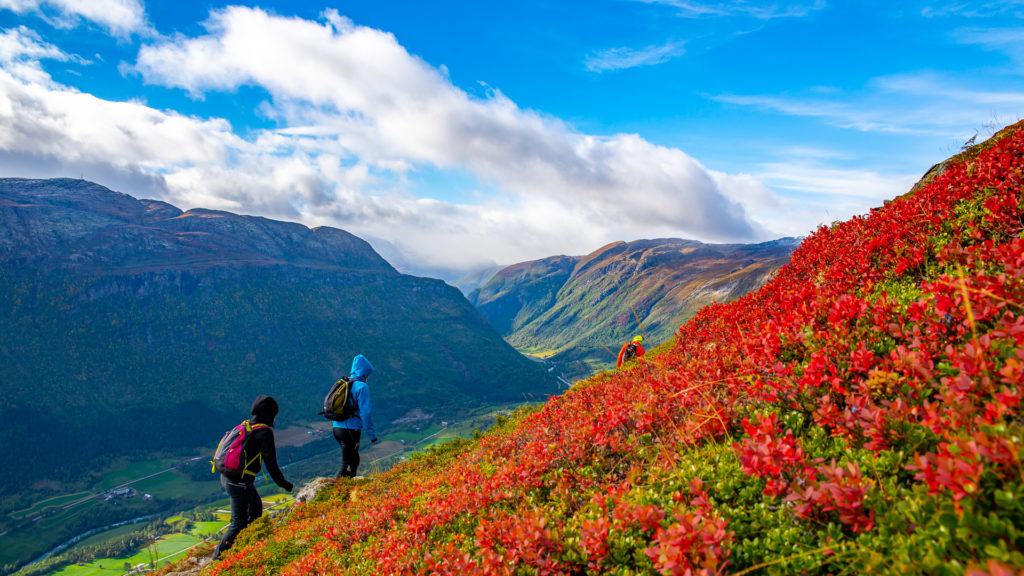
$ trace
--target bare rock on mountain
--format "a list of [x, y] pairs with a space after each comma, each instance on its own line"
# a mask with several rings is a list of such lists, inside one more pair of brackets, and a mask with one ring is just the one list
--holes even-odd
[[295, 496], [295, 501], [300, 504], [304, 504], [313, 501], [320, 492], [324, 489], [334, 485], [334, 479], [323, 477], [319, 477], [311, 481], [301, 488]]

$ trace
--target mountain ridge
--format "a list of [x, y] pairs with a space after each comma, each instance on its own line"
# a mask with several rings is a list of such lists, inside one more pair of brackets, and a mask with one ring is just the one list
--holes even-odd
[[[1, 179], [0, 187], [0, 229], [7, 232], [0, 240], [0, 259], [34, 261], [45, 256], [67, 259], [48, 263], [70, 272], [80, 268], [93, 272], [107, 268], [121, 268], [130, 263], [118, 260], [112, 250], [142, 238], [148, 242], [137, 255], [151, 260], [148, 265], [184, 268], [196, 265], [226, 263], [269, 265], [284, 263], [310, 266], [351, 268], [351, 259], [358, 258], [360, 267], [395, 272], [366, 242], [342, 230], [326, 227], [310, 229], [300, 224], [276, 221], [261, 217], [238, 215], [219, 210], [193, 209], [185, 212], [161, 201], [136, 199], [85, 181], [66, 179], [43, 180]], [[14, 213], [32, 210], [35, 226], [28, 230]]]
[[504, 268], [482, 287], [469, 294], [470, 301], [513, 346], [525, 353], [537, 354], [565, 367], [573, 377], [582, 377], [614, 363], [615, 357], [607, 351], [638, 334], [644, 334], [649, 344], [669, 341], [677, 325], [711, 301], [728, 301], [760, 285], [787, 260], [798, 240], [785, 238], [757, 244], [709, 244], [675, 237], [611, 242], [584, 256], [557, 256], [520, 263]]

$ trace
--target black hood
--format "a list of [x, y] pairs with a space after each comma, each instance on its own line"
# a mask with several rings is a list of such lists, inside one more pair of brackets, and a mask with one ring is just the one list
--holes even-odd
[[256, 398], [250, 411], [253, 416], [253, 421], [273, 426], [275, 418], [279, 411], [278, 405], [274, 398], [269, 396], [261, 395]]

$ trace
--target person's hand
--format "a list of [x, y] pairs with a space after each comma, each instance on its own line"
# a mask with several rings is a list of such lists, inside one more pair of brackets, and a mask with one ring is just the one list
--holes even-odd
[[371, 444], [373, 444], [377, 442], [378, 441], [378, 437], [377, 439], [376, 437], [371, 440]]

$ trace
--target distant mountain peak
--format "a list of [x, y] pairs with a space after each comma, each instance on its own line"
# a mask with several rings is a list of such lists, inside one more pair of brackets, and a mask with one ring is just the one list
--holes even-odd
[[88, 181], [67, 179], [36, 180], [9, 178], [0, 181], [0, 260], [45, 260], [48, 266], [65, 268], [69, 271], [143, 266], [149, 270], [189, 267], [202, 260], [207, 266], [221, 264], [262, 266], [286, 264], [320, 268], [343, 268], [396, 273], [394, 269], [363, 240], [341, 229], [322, 227], [312, 230], [302, 224], [236, 214], [227, 211], [196, 208], [185, 212], [165, 202], [154, 200], [139, 200]]

